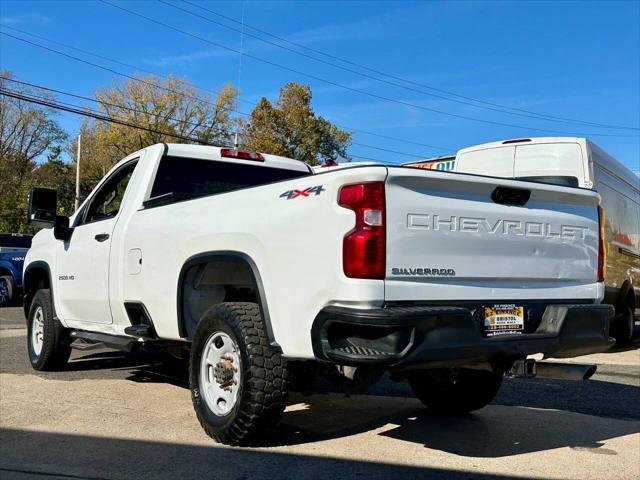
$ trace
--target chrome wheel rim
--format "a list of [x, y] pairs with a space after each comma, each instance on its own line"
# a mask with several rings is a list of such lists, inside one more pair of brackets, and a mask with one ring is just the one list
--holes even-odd
[[33, 317], [31, 333], [31, 342], [33, 351], [36, 356], [39, 356], [42, 350], [44, 339], [44, 313], [42, 307], [37, 307]]
[[220, 331], [216, 331], [208, 339], [203, 350], [200, 368], [200, 384], [205, 402], [212, 412], [219, 416], [228, 415], [236, 405], [240, 388], [241, 365], [239, 348], [229, 335]]

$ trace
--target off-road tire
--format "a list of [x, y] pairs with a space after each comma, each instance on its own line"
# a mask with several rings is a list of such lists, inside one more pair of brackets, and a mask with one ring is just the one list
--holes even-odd
[[629, 345], [632, 341], [634, 330], [634, 309], [630, 299], [620, 312], [616, 312], [617, 314], [614, 318], [612, 329], [612, 335], [616, 340], [616, 347], [624, 347]]
[[8, 275], [2, 275], [0, 278], [0, 283], [4, 284], [6, 290], [6, 294], [5, 298], [0, 298], [0, 307], [10, 306], [14, 299], [15, 286], [12, 277]]
[[[194, 333], [190, 358], [189, 375], [193, 406], [201, 426], [210, 437], [220, 443], [231, 445], [245, 445], [273, 428], [280, 419], [284, 410], [288, 389], [288, 375], [286, 361], [270, 347], [259, 307], [256, 303], [244, 302], [230, 302], [216, 305], [209, 309], [201, 318]], [[207, 341], [212, 334], [218, 330], [230, 336], [239, 348], [241, 365], [240, 389], [236, 403], [231, 412], [223, 416], [216, 415], [208, 406], [200, 389], [200, 372], [202, 355]]]
[[452, 415], [457, 415], [480, 409], [490, 403], [495, 397], [501, 385], [503, 376], [501, 372], [497, 373], [482, 370], [462, 369], [458, 370], [444, 369], [418, 370], [407, 377], [413, 392], [432, 413]]
[[[63, 369], [67, 362], [71, 353], [71, 339], [68, 333], [68, 330], [63, 327], [57, 318], [55, 318], [51, 294], [49, 289], [42, 289], [37, 291], [33, 298], [30, 308], [27, 324], [27, 346], [29, 359], [32, 366], [35, 370], [42, 371], [53, 371]], [[42, 347], [39, 355], [35, 353], [32, 343], [32, 332], [35, 314], [40, 307], [42, 309], [44, 325]]]

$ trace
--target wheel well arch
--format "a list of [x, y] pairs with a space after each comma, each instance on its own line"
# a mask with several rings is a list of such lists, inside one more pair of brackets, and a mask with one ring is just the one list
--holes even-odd
[[277, 351], [281, 350], [274, 338], [268, 306], [260, 273], [253, 259], [245, 253], [236, 251], [211, 251], [197, 254], [187, 259], [180, 270], [177, 289], [177, 311], [179, 335], [183, 338], [191, 339], [196, 325], [203, 313], [212, 305], [227, 301], [254, 301], [259, 305], [270, 346]]
[[53, 285], [51, 279], [51, 274], [49, 265], [46, 262], [40, 261], [32, 262], [26, 267], [23, 278], [23, 292], [24, 296], [23, 309], [27, 318], [33, 297], [36, 291], [42, 288], [50, 288], [53, 300]]
[[11, 276], [13, 279], [14, 275], [13, 272], [8, 268], [4, 266], [0, 266], [0, 276]]

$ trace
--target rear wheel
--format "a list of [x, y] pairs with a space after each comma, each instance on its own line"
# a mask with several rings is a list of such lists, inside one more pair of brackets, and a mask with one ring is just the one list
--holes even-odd
[[633, 337], [634, 329], [634, 309], [632, 301], [630, 299], [625, 306], [617, 313], [612, 326], [613, 335], [616, 340], [616, 346], [626, 346], [630, 344]]
[[37, 370], [57, 370], [65, 367], [71, 352], [71, 340], [67, 331], [54, 316], [50, 290], [44, 289], [36, 291], [29, 311], [27, 339], [29, 359], [33, 368]]
[[480, 409], [492, 401], [496, 395], [501, 385], [503, 376], [501, 372], [497, 373], [482, 370], [462, 369], [432, 369], [413, 372], [408, 378], [409, 383], [414, 393], [433, 413], [448, 414], [460, 414]]
[[288, 385], [286, 362], [269, 347], [266, 333], [258, 304], [246, 302], [231, 302], [217, 305], [208, 310], [197, 325], [192, 344], [190, 363], [190, 383], [193, 404], [199, 421], [207, 434], [220, 443], [235, 445], [244, 444], [275, 426], [284, 411]]

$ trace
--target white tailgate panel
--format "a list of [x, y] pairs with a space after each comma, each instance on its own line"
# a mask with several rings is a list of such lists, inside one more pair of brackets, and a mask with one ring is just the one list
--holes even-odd
[[[563, 298], [597, 298], [596, 268], [598, 239], [597, 206], [598, 196], [593, 192], [525, 182], [518, 182], [466, 175], [425, 172], [406, 172], [391, 168], [387, 183], [387, 278], [385, 284], [385, 300], [453, 300], [525, 298], [538, 299]], [[496, 204], [490, 198], [497, 184], [531, 190], [531, 197], [524, 207]]]

